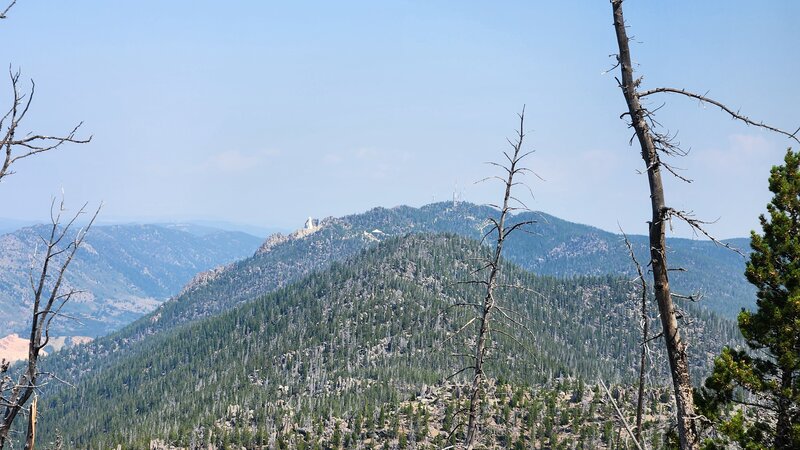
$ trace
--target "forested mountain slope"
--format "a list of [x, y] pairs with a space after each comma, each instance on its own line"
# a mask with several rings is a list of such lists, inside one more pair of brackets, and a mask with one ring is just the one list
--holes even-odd
[[[157, 319], [148, 321], [147, 332], [158, 329], [160, 320], [169, 325], [214, 314], [242, 301], [261, 295], [338, 260], [343, 259], [390, 236], [397, 236], [412, 232], [448, 232], [480, 240], [488, 226], [487, 218], [496, 214], [491, 208], [467, 203], [454, 204], [446, 202], [415, 208], [402, 206], [389, 209], [376, 208], [361, 214], [325, 219], [311, 232], [285, 236], [279, 234], [271, 236], [253, 257], [239, 262], [227, 268], [202, 275], [176, 301], [165, 304]], [[527, 233], [518, 233], [509, 237], [505, 256], [525, 269], [541, 274], [559, 276], [619, 274], [633, 274], [632, 265], [621, 237], [589, 226], [572, 223], [538, 212], [516, 215], [515, 220], [536, 220]], [[754, 304], [754, 290], [743, 277], [744, 260], [740, 255], [707, 241], [674, 239], [669, 241], [674, 254], [669, 256], [672, 264], [688, 271], [674, 273], [672, 283], [677, 292], [686, 294], [700, 292], [705, 295], [701, 305], [732, 318], [742, 307]], [[641, 262], [647, 262], [647, 238], [643, 236], [630, 236]], [[746, 241], [736, 240], [732, 243], [741, 247]]]
[[[67, 272], [66, 285], [84, 292], [74, 297], [63, 312], [76, 316], [80, 320], [57, 320], [54, 331], [59, 335], [83, 335], [93, 337], [106, 334], [131, 322], [177, 292], [198, 272], [251, 255], [260, 242], [258, 238], [242, 233], [217, 230], [201, 236], [165, 226], [143, 225], [94, 226]], [[48, 232], [48, 227], [42, 225], [22, 229], [0, 236], [0, 337], [13, 332], [26, 332], [28, 326], [31, 295], [28, 279], [33, 254], [42, 246], [40, 236]]]
[[[133, 344], [152, 335], [201, 318], [213, 316], [259, 296], [288, 285], [314, 271], [326, 268], [334, 261], [341, 261], [390, 237], [413, 232], [449, 232], [477, 239], [481, 238], [492, 209], [467, 203], [454, 204], [447, 202], [416, 208], [403, 206], [389, 209], [377, 208], [357, 215], [323, 219], [313, 228], [285, 236], [278, 234], [271, 236], [252, 257], [200, 274], [177, 297], [166, 302], [156, 310], [114, 334], [82, 347], [65, 376], [79, 377], [88, 372], [101, 369]], [[533, 272], [560, 276], [580, 275], [586, 272], [597, 275], [612, 273], [628, 274], [633, 269], [620, 236], [591, 227], [571, 223], [540, 213], [524, 213], [513, 220], [534, 219], [538, 222], [529, 228], [530, 233], [519, 233], [507, 240], [506, 251], [507, 259]], [[746, 296], [752, 289], [742, 276], [743, 259], [729, 250], [715, 247], [712, 242], [673, 240], [674, 262], [690, 269], [688, 273], [676, 273], [674, 283], [677, 292], [688, 291], [703, 287], [707, 295], [700, 305], [730, 313], [732, 306], [752, 301]], [[645, 237], [631, 236], [640, 254], [640, 261], [644, 262]]]
[[[447, 307], [456, 302], [480, 297], [479, 288], [457, 282], [470, 279], [486, 249], [474, 241], [450, 235], [411, 235], [390, 239], [279, 290], [215, 316], [174, 328], [130, 344], [123, 357], [107, 359], [102, 370], [83, 375], [74, 388], [63, 388], [40, 404], [42, 429], [51, 435], [58, 428], [72, 448], [110, 448], [119, 443], [137, 449], [158, 437], [184, 446], [192, 439], [211, 442], [223, 438], [224, 418], [243, 412], [238, 427], [248, 432], [237, 437], [249, 448], [289, 423], [301, 428], [322, 417], [347, 415], [366, 407], [380, 408], [437, 383], [467, 363], [450, 355], [461, 351], [468, 334], [446, 339], [471, 317], [468, 309]], [[569, 374], [594, 379], [630, 380], [635, 376], [639, 336], [637, 302], [626, 279], [611, 276], [558, 278], [538, 276], [509, 263], [504, 268], [503, 284], [521, 287], [500, 290], [501, 301], [521, 314], [530, 331], [507, 329], [526, 343], [524, 348], [499, 334], [491, 372], [519, 386]], [[703, 370], [722, 345], [736, 341], [738, 333], [732, 324], [707, 312], [692, 310], [695, 320], [688, 328], [695, 371]], [[84, 351], [72, 351], [47, 360], [47, 369], [62, 374], [99, 355]]]

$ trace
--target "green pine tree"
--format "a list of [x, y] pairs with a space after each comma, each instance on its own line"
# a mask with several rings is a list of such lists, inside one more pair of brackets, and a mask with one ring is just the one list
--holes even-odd
[[[753, 231], [751, 235], [752, 253], [745, 272], [747, 279], [757, 287], [757, 308], [755, 312], [744, 310], [738, 315], [739, 327], [752, 352], [726, 348], [715, 361], [714, 370], [698, 397], [705, 414], [719, 423], [717, 430], [725, 439], [709, 443], [709, 447], [725, 445], [727, 440], [736, 442], [744, 448], [800, 448], [800, 153], [794, 153], [788, 149], [784, 165], [772, 167], [768, 188], [775, 195], [768, 205], [769, 221], [763, 214], [760, 218], [763, 236]], [[737, 403], [756, 410], [752, 419], [736, 410], [725, 416], [722, 407]]]

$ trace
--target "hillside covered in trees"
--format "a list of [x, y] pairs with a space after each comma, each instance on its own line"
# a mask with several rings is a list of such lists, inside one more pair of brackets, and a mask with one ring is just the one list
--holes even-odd
[[[221, 313], [238, 305], [292, 283], [337, 261], [341, 261], [388, 238], [414, 232], [448, 232], [474, 239], [482, 237], [491, 208], [467, 203], [438, 203], [419, 208], [404, 207], [376, 208], [361, 214], [321, 220], [313, 232], [294, 237], [274, 236], [268, 239], [252, 257], [198, 276], [177, 297], [166, 302], [156, 310], [121, 330], [77, 350], [77, 355], [67, 354], [55, 357], [73, 359], [73, 364], [64, 366], [68, 375], [77, 378], [89, 371], [99, 370], [112, 359], [123, 356], [134, 343], [182, 324]], [[633, 268], [621, 237], [590, 227], [571, 223], [540, 213], [520, 214], [516, 220], [534, 219], [538, 222], [530, 227], [531, 233], [521, 233], [509, 239], [507, 259], [533, 273], [563, 277], [590, 275], [632, 278]], [[742, 276], [743, 258], [708, 241], [675, 240], [675, 258], [691, 270], [676, 274], [674, 285], [687, 292], [701, 291], [706, 295], [697, 305], [722, 312], [721, 317], [731, 317], [724, 312], [735, 309], [728, 303], [749, 302], [745, 293], [752, 290]], [[646, 238], [632, 235], [633, 244], [643, 253]]]
[[[362, 409], [399, 408], [400, 402], [443, 382], [443, 374], [456, 372], [468, 361], [451, 355], [463, 351], [464, 335], [448, 339], [470, 316], [452, 304], [480, 295], [476, 288], [457, 282], [468, 280], [484, 250], [477, 242], [450, 235], [414, 234], [390, 239], [300, 281], [217, 316], [172, 329], [133, 344], [122, 356], [81, 378], [76, 389], [60, 388], [41, 408], [41, 425], [52, 439], [57, 429], [73, 448], [107, 448], [119, 444], [141, 446], [156, 438], [187, 447], [192, 439], [232, 439], [249, 448], [283, 436], [295, 443], [299, 427], [330, 417], [345, 417]], [[559, 279], [535, 275], [510, 263], [505, 266], [504, 284], [518, 286], [502, 290], [503, 301], [521, 314], [530, 331], [509, 329], [524, 346], [511, 339], [498, 341], [499, 347], [492, 351], [492, 373], [511, 384], [513, 389], [543, 385], [566, 377], [592, 380], [596, 377], [623, 382], [634, 380], [639, 340], [635, 297], [626, 278], [578, 276]], [[693, 307], [694, 322], [689, 329], [696, 344], [692, 350], [695, 371], [703, 374], [722, 345], [739, 343], [738, 333], [729, 321]], [[237, 425], [235, 436], [207, 433], [229, 414], [246, 414], [249, 422]], [[69, 374], [67, 365], [79, 358], [93, 358], [84, 347], [47, 363], [48, 370]], [[659, 383], [666, 381], [664, 369], [655, 365], [651, 378]], [[305, 439], [309, 444], [323, 438], [311, 429]]]
[[[800, 144], [797, 110], [798, 84], [785, 82], [795, 72], [800, 2], [605, 2], [230, 2], [36, 2], [8, 0], [0, 4], [0, 26], [9, 67], [0, 107], [0, 227], [45, 222], [0, 237], [0, 449], [299, 450], [487, 450], [491, 449], [788, 450], [800, 449], [800, 155], [786, 146]], [[236, 232], [216, 232], [201, 223], [241, 230], [288, 230], [312, 214], [301, 229], [263, 239]], [[94, 226], [125, 219], [162, 224]], [[772, 198], [764, 212], [767, 170]]]

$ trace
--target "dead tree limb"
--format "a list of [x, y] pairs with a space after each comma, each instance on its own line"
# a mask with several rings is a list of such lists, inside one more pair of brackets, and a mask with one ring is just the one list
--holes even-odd
[[0, 148], [2, 152], [2, 163], [0, 167], [0, 183], [5, 177], [15, 173], [10, 169], [13, 164], [23, 159], [58, 148], [65, 143], [87, 143], [91, 141], [91, 136], [86, 139], [77, 138], [76, 134], [82, 123], [74, 127], [66, 135], [50, 135], [27, 133], [21, 133], [20, 125], [28, 112], [35, 94], [35, 83], [31, 79], [31, 88], [27, 93], [23, 93], [20, 88], [20, 71], [14, 72], [9, 69], [9, 74], [12, 86], [13, 98], [11, 106], [8, 110], [0, 119]]
[[0, 383], [0, 450], [8, 440], [8, 436], [14, 421], [41, 384], [40, 378], [44, 373], [38, 370], [38, 361], [42, 350], [48, 345], [50, 337], [50, 329], [53, 319], [59, 315], [62, 308], [77, 291], [71, 290], [63, 291], [67, 269], [84, 241], [101, 208], [97, 208], [87, 225], [73, 232], [76, 222], [86, 211], [86, 204], [63, 225], [62, 216], [66, 211], [63, 198], [56, 208], [55, 199], [51, 207], [51, 223], [48, 229], [48, 236], [44, 238], [45, 246], [40, 268], [32, 288], [33, 305], [31, 326], [28, 347], [28, 357], [25, 366], [16, 383], [7, 374]]
[[665, 87], [661, 87], [640, 92], [638, 97], [640, 98], [659, 93], [671, 93], [686, 96], [717, 107], [728, 114], [734, 119], [744, 122], [745, 124], [765, 129], [785, 136], [800, 144], [800, 139], [798, 139], [797, 134], [800, 130], [800, 128], [791, 133], [781, 129], [768, 125], [763, 122], [753, 120], [746, 116], [742, 115], [739, 111], [735, 111], [724, 104], [720, 102], [710, 98], [705, 95], [698, 94], [682, 89]]
[[0, 19], [5, 19], [7, 18], [7, 14], [10, 10], [16, 3], [16, 0], [14, 0], [10, 2], [2, 12], [0, 12]]
[[642, 446], [638, 438], [634, 433], [610, 392], [608, 388], [603, 381], [599, 379], [599, 382], [604, 389], [606, 394], [610, 401], [613, 407], [618, 418], [629, 435], [634, 442], [635, 445], [638, 450], [643, 450]]
[[514, 178], [531, 171], [521, 165], [521, 160], [533, 152], [522, 152], [525, 134], [524, 127], [524, 107], [519, 116], [519, 125], [515, 141], [508, 140], [512, 151], [502, 153], [508, 162], [503, 164], [489, 163], [505, 171], [504, 177], [489, 177], [502, 181], [504, 186], [504, 194], [502, 206], [498, 207], [499, 218], [489, 218], [491, 228], [484, 238], [489, 235], [496, 236], [491, 256], [485, 261], [484, 270], [488, 270], [488, 275], [481, 285], [485, 286], [485, 294], [482, 302], [478, 308], [478, 331], [474, 353], [474, 368], [469, 400], [466, 435], [464, 445], [467, 450], [472, 450], [476, 443], [480, 418], [479, 410], [485, 379], [485, 364], [493, 332], [516, 341], [511, 335], [493, 325], [493, 313], [498, 309], [504, 318], [509, 318], [508, 314], [497, 305], [496, 291], [500, 286], [499, 278], [502, 263], [501, 256], [505, 240], [511, 233], [533, 222], [523, 221], [509, 226], [508, 222], [515, 211], [526, 209], [525, 204], [512, 195], [513, 188], [521, 183]]
[[[66, 271], [84, 240], [102, 206], [98, 207], [86, 226], [73, 233], [75, 222], [85, 211], [86, 204], [64, 225], [60, 222], [65, 211], [63, 197], [56, 212], [54, 199], [51, 205], [51, 225], [49, 229], [49, 238], [42, 238], [45, 248], [40, 267], [30, 270], [30, 285], [33, 301], [27, 361], [15, 383], [9, 371], [9, 363], [4, 360], [0, 363], [0, 441], [1, 450], [9, 440], [9, 434], [15, 420], [33, 395], [34, 400], [30, 407], [28, 431], [25, 441], [25, 449], [33, 449], [35, 437], [36, 411], [35, 391], [47, 383], [39, 380], [51, 378], [58, 379], [55, 375], [39, 371], [37, 365], [41, 351], [49, 344], [51, 326], [54, 318], [65, 315], [60, 311], [77, 291], [61, 292]], [[12, 166], [21, 160], [56, 149], [65, 143], [88, 143], [92, 138], [82, 139], [76, 136], [80, 123], [64, 135], [50, 135], [22, 131], [20, 126], [30, 109], [35, 93], [35, 84], [32, 79], [30, 90], [26, 93], [20, 89], [20, 72], [9, 69], [12, 91], [12, 102], [6, 113], [0, 117], [0, 183], [7, 176], [13, 174]], [[5, 19], [17, 0], [12, 0], [0, 13], [0, 19]]]
[[616, 56], [621, 78], [617, 80], [629, 110], [620, 117], [628, 117], [641, 150], [641, 156], [645, 163], [648, 178], [652, 218], [649, 222], [650, 264], [652, 269], [654, 294], [659, 310], [674, 389], [678, 432], [681, 449], [697, 449], [698, 438], [692, 388], [687, 357], [687, 346], [679, 332], [677, 312], [672, 297], [668, 275], [669, 271], [666, 255], [666, 226], [671, 217], [677, 217], [687, 223], [692, 229], [701, 233], [718, 243], [703, 227], [704, 222], [694, 219], [667, 206], [662, 179], [662, 168], [684, 181], [690, 181], [677, 173], [674, 167], [664, 161], [661, 156], [684, 156], [689, 153], [683, 150], [673, 134], [656, 131], [661, 125], [655, 120], [654, 112], [642, 105], [642, 98], [659, 93], [670, 93], [686, 96], [718, 107], [743, 123], [778, 133], [799, 142], [796, 136], [800, 128], [792, 133], [755, 121], [717, 101], [685, 90], [670, 88], [661, 88], [639, 91], [641, 78], [635, 78], [622, 6], [624, 0], [611, 0], [615, 30], [619, 52]]

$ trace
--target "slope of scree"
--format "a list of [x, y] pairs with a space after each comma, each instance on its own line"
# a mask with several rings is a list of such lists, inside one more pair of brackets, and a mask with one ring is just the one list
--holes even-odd
[[[40, 400], [40, 430], [50, 438], [58, 428], [71, 448], [114, 448], [117, 444], [141, 449], [156, 437], [186, 447], [191, 439], [211, 439], [208, 432], [233, 411], [247, 412], [247, 434], [262, 436], [289, 422], [301, 428], [319, 417], [346, 416], [369, 405], [376, 408], [437, 384], [457, 368], [468, 364], [450, 355], [464, 350], [463, 343], [473, 331], [446, 342], [447, 336], [469, 320], [469, 310], [447, 307], [456, 301], [479, 298], [479, 288], [457, 282], [469, 279], [486, 249], [476, 241], [450, 235], [411, 235], [391, 239], [362, 251], [353, 258], [214, 317], [190, 323], [131, 344], [127, 357], [111, 360], [104, 369], [84, 376], [74, 388], [62, 388]], [[541, 382], [565, 375], [628, 381], [636, 376], [639, 334], [637, 300], [627, 279], [608, 276], [559, 278], [535, 275], [507, 262], [503, 284], [520, 285], [522, 289], [501, 289], [500, 296], [505, 304], [522, 314], [532, 333], [509, 329], [525, 343], [526, 349], [499, 334], [490, 372], [517, 385]], [[686, 331], [692, 335], [694, 370], [702, 372], [721, 346], [736, 341], [737, 331], [731, 323], [703, 311], [694, 310], [695, 321]], [[64, 359], [49, 359], [47, 369], [62, 374]]]

